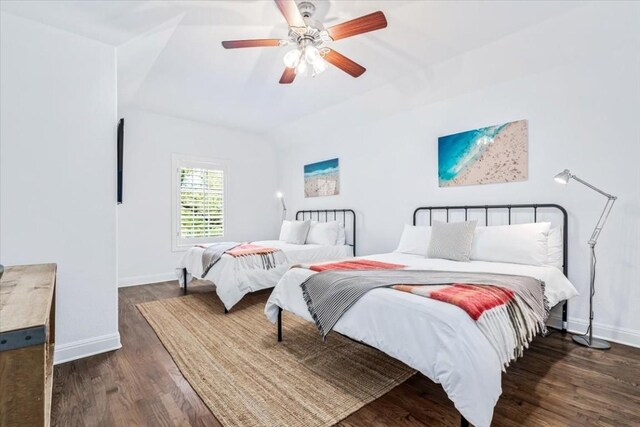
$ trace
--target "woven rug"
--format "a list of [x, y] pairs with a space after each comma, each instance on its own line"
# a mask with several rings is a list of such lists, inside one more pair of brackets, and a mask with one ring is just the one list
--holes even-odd
[[249, 295], [228, 314], [223, 314], [223, 309], [215, 294], [207, 293], [143, 303], [136, 305], [154, 330], [187, 380], [220, 422], [226, 426], [328, 426], [333, 425], [403, 382], [416, 372], [380, 351], [352, 341], [336, 333], [331, 333], [325, 344], [314, 326], [292, 314], [283, 312], [283, 341], [278, 344], [276, 327], [267, 320], [264, 313], [265, 296]]

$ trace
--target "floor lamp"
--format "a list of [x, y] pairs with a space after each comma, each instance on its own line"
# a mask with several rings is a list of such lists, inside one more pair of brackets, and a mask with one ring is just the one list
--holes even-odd
[[569, 170], [567, 169], [555, 176], [555, 181], [562, 184], [566, 184], [572, 179], [607, 197], [607, 201], [589, 241], [588, 244], [590, 248], [590, 307], [589, 326], [587, 332], [583, 335], [575, 335], [572, 337], [573, 341], [579, 344], [590, 348], [601, 349], [609, 349], [610, 345], [607, 341], [593, 337], [593, 320], [594, 316], [593, 305], [593, 299], [595, 292], [596, 259], [595, 250], [596, 243], [602, 229], [617, 198], [614, 196], [605, 192], [577, 177], [571, 174]]
[[286, 218], [286, 214], [287, 210], [285, 203], [284, 196], [282, 192], [277, 192], [276, 195], [277, 198], [281, 200], [282, 206], [282, 218], [283, 222]]

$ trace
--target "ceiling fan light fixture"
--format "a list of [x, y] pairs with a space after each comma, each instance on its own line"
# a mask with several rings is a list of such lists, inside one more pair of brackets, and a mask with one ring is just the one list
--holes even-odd
[[299, 49], [295, 49], [290, 51], [285, 55], [283, 59], [284, 63], [287, 68], [296, 68], [298, 65], [300, 61], [302, 54], [302, 53]]
[[298, 63], [295, 69], [296, 73], [296, 75], [304, 75], [306, 72], [308, 68], [307, 63], [304, 59], [301, 59]]
[[314, 71], [313, 76], [317, 75], [323, 72], [327, 69], [328, 65], [326, 61], [320, 56], [318, 56], [312, 63], [313, 69]]
[[313, 70], [311, 75], [314, 77], [319, 74], [326, 70], [327, 64], [322, 57], [319, 50], [316, 46], [307, 46], [305, 49], [305, 57], [306, 62], [310, 65]]
[[296, 75], [310, 75], [314, 77], [327, 69], [328, 65], [322, 56], [318, 48], [313, 45], [309, 45], [296, 49], [287, 52], [283, 59], [285, 66], [288, 68], [294, 69]]
[[313, 63], [317, 60], [315, 59], [320, 57], [320, 55], [319, 51], [315, 46], [311, 45], [310, 45], [305, 47], [305, 60], [309, 63]]

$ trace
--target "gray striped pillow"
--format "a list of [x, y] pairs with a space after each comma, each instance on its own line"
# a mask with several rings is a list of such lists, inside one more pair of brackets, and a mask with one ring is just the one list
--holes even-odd
[[438, 221], [433, 222], [431, 237], [428, 249], [428, 258], [437, 258], [468, 262], [470, 261], [471, 248], [474, 236], [474, 232], [477, 224], [476, 220], [472, 221], [447, 223]]

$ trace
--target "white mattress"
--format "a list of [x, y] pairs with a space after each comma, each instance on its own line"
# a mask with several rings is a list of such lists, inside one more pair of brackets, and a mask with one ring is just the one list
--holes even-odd
[[[330, 246], [314, 245], [297, 245], [275, 240], [273, 241], [257, 241], [251, 243], [263, 246], [281, 249], [287, 257], [288, 262], [270, 270], [245, 268], [240, 260], [229, 255], [223, 255], [219, 261], [209, 271], [203, 279], [213, 282], [216, 286], [216, 293], [227, 309], [230, 309], [248, 293], [268, 288], [274, 287], [291, 265], [299, 263], [320, 262], [343, 259], [352, 256], [352, 247], [347, 245]], [[186, 268], [191, 277], [201, 278], [203, 272], [202, 261], [202, 254], [205, 249], [198, 247], [192, 247], [184, 255], [178, 267], [179, 269]]]
[[[335, 331], [374, 347], [418, 370], [435, 382], [440, 383], [461, 414], [474, 426], [490, 426], [494, 407], [501, 393], [501, 378], [502, 368], [496, 352], [468, 314], [457, 306], [387, 288], [379, 288], [368, 292], [346, 312], [334, 327]], [[545, 281], [546, 287], [545, 293], [551, 305], [578, 294], [575, 288], [558, 268], [474, 261], [468, 263], [426, 258], [416, 255], [392, 253], [362, 257], [385, 262], [403, 264], [415, 269], [455, 271], [489, 272], [530, 276]], [[295, 268], [287, 272], [276, 286], [265, 307], [265, 313], [270, 321], [276, 322], [279, 307], [312, 322], [299, 284], [315, 272], [305, 269]]]

